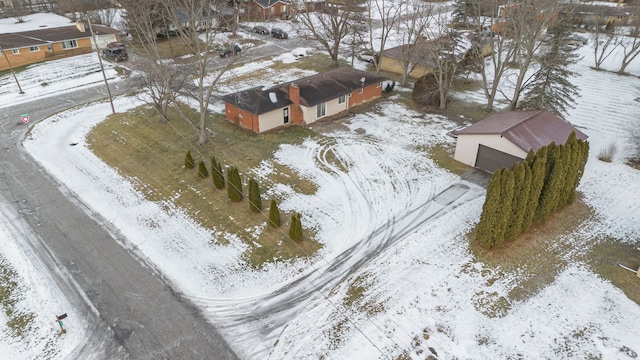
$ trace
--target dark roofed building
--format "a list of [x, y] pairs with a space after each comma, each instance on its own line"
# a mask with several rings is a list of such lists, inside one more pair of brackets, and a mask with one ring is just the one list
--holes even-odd
[[250, 20], [266, 20], [271, 18], [288, 19], [290, 11], [291, 2], [286, 0], [252, 0], [247, 3], [247, 15]]
[[536, 151], [553, 142], [557, 144], [564, 144], [571, 132], [575, 131], [577, 139], [585, 140], [587, 136], [567, 122], [547, 110], [535, 110], [531, 111], [506, 111], [497, 113], [468, 127], [456, 132], [457, 140], [454, 158], [455, 159], [468, 165], [478, 167], [488, 171], [493, 172], [503, 167], [511, 167], [515, 162], [522, 161], [530, 150]]
[[[88, 26], [82, 23], [78, 23], [74, 25], [40, 29], [20, 32], [0, 34], [0, 44], [6, 56], [0, 56], [0, 71], [9, 69], [8, 58], [12, 67], [17, 67], [53, 59], [88, 53], [92, 51], [92, 45], [93, 41]], [[107, 43], [119, 41], [119, 31], [102, 25], [92, 25], [99, 48], [106, 47]]]
[[387, 79], [381, 76], [347, 67], [341, 67], [329, 71], [264, 89], [257, 87], [226, 95], [221, 98], [225, 101], [226, 115], [227, 119], [255, 132], [262, 132], [291, 123], [303, 125], [312, 123], [322, 118], [343, 112], [354, 106], [379, 98], [382, 94], [382, 82]]

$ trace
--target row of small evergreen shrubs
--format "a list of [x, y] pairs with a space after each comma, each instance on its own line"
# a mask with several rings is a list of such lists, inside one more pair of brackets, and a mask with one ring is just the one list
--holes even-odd
[[[227, 195], [231, 202], [239, 202], [243, 200], [244, 196], [242, 188], [242, 179], [236, 166], [229, 166], [227, 172], [226, 183], [221, 163], [213, 156], [210, 161], [211, 174], [213, 184], [216, 189], [221, 190], [227, 185]], [[258, 183], [254, 178], [250, 178], [248, 186], [249, 188], [248, 193], [250, 211], [257, 212], [262, 212], [262, 201], [260, 188]], [[303, 238], [303, 234], [301, 222], [301, 214], [292, 214], [289, 232], [289, 238], [295, 241], [301, 241]], [[282, 224], [280, 213], [275, 199], [272, 199], [270, 204], [269, 211], [268, 225], [274, 228], [279, 228]], [[198, 161], [198, 177], [205, 180], [209, 175], [209, 171], [203, 160]], [[185, 168], [190, 169], [195, 169], [195, 162], [189, 150], [187, 150], [185, 157], [184, 164]]]
[[518, 235], [527, 231], [532, 224], [546, 221], [552, 213], [575, 201], [575, 191], [582, 177], [588, 157], [589, 145], [586, 141], [577, 139], [573, 131], [564, 145], [551, 144], [541, 148], [535, 153], [530, 150], [524, 162], [515, 164], [512, 169], [504, 168], [494, 173], [488, 185], [487, 192], [480, 220], [477, 227], [477, 239], [482, 246], [488, 248], [498, 247], [506, 240], [514, 240]]

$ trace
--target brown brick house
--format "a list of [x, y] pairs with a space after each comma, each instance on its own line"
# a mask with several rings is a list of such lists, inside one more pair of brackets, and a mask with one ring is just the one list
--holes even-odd
[[[92, 51], [92, 45], [91, 34], [87, 26], [81, 23], [74, 25], [33, 30], [20, 32], [0, 34], [0, 45], [5, 53], [0, 55], [0, 71], [9, 69], [9, 64], [13, 67], [18, 67], [49, 60], [89, 53]], [[108, 42], [119, 41], [119, 31], [102, 25], [93, 25], [99, 47], [105, 47]]]
[[246, 11], [248, 19], [253, 20], [264, 20], [276, 18], [281, 19], [287, 19], [289, 15], [291, 3], [285, 0], [252, 0], [247, 3], [247, 7]]
[[311, 124], [321, 119], [344, 112], [353, 107], [381, 97], [382, 93], [382, 83], [387, 79], [381, 76], [348, 67], [340, 67], [329, 71], [282, 84], [266, 89], [257, 87], [226, 95], [222, 97], [225, 104], [225, 115], [228, 120], [255, 132], [259, 133], [293, 123], [301, 125]]

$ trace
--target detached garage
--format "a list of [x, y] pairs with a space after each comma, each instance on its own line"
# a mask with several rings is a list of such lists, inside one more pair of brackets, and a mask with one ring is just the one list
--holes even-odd
[[500, 168], [513, 166], [516, 162], [524, 160], [527, 154], [531, 150], [537, 151], [542, 147], [554, 142], [558, 144], [564, 144], [571, 132], [575, 130], [577, 139], [585, 140], [587, 136], [562, 119], [547, 110], [535, 110], [533, 111], [508, 111], [497, 113], [468, 127], [454, 133], [457, 137], [457, 141], [454, 159], [468, 165], [480, 168], [493, 173]]

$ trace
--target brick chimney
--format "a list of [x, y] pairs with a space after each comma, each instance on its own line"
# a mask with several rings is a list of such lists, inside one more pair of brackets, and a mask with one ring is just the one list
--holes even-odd
[[295, 105], [300, 105], [300, 89], [297, 84], [293, 83], [292, 82], [289, 86], [289, 98], [294, 104]]
[[289, 86], [289, 100], [293, 103], [290, 107], [290, 112], [291, 122], [302, 126], [304, 122], [302, 110], [300, 104], [300, 89], [298, 85], [292, 82]]

